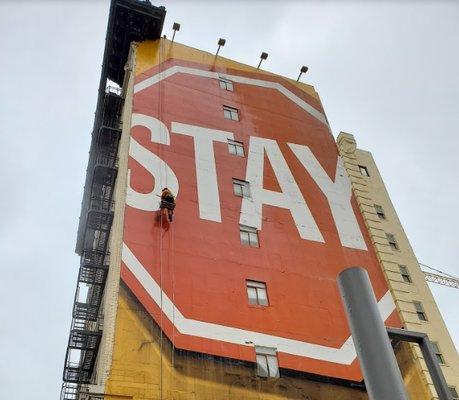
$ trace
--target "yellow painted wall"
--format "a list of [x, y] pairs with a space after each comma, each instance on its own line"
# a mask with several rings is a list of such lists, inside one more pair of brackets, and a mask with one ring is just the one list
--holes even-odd
[[208, 400], [265, 399], [350, 400], [360, 400], [367, 399], [366, 392], [333, 385], [314, 382], [299, 378], [283, 377], [276, 379], [258, 378], [256, 374], [255, 364], [248, 366], [238, 362], [205, 356], [189, 355], [194, 353], [175, 351], [172, 361], [172, 345], [164, 335], [161, 353], [160, 329], [145, 310], [124, 285], [120, 287], [112, 364], [106, 387], [106, 399], [169, 399], [180, 400], [197, 399]]
[[411, 400], [432, 400], [432, 395], [428, 387], [422, 370], [416, 360], [411, 344], [405, 343], [400, 343], [399, 347], [396, 352], [397, 362], [400, 368], [406, 389]]

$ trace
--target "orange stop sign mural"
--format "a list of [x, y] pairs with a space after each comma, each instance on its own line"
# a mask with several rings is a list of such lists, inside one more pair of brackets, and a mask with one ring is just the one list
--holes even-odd
[[[270, 349], [277, 355], [279, 367], [352, 380], [362, 380], [353, 344], [340, 300], [336, 279], [342, 270], [351, 266], [363, 266], [369, 273], [381, 314], [388, 325], [401, 326], [351, 189], [350, 183], [320, 103], [316, 99], [279, 77], [233, 70], [218, 70], [214, 67], [175, 60], [170, 60], [137, 76], [135, 85], [128, 169], [128, 183], [125, 208], [122, 277], [124, 281], [177, 348], [254, 362], [256, 346]], [[170, 222], [160, 208], [161, 189], [168, 187], [176, 197], [174, 221]], [[220, 81], [230, 81], [232, 90], [222, 90]]]

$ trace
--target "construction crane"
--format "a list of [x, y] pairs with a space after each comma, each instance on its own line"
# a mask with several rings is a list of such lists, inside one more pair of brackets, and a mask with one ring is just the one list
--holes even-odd
[[459, 289], [459, 278], [424, 264], [420, 263], [419, 264], [424, 267], [436, 271], [436, 273], [422, 270], [425, 276], [426, 281], [429, 282], [438, 284], [454, 288]]

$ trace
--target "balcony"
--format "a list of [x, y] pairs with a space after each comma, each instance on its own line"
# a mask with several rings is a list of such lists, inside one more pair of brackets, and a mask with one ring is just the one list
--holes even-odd
[[100, 148], [112, 149], [116, 149], [121, 135], [121, 130], [117, 126], [113, 127], [103, 124], [99, 129], [97, 137], [97, 143]]
[[91, 285], [95, 285], [104, 286], [108, 272], [108, 265], [104, 265], [105, 254], [104, 252], [92, 251], [85, 251], [83, 254], [80, 265], [80, 269], [78, 279], [79, 282]]

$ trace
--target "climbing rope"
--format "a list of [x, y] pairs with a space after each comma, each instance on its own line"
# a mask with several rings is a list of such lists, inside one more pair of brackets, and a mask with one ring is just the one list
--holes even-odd
[[[166, 232], [164, 231], [163, 220], [163, 211], [160, 207], [160, 217], [159, 252], [159, 266], [160, 280], [159, 284], [161, 293], [160, 294], [160, 379], [159, 389], [160, 393], [159, 399], [163, 400], [163, 383], [164, 379], [163, 374], [163, 355], [164, 349], [163, 343], [164, 339], [163, 326], [163, 300], [164, 264], [164, 260], [166, 264], [166, 271], [172, 277], [172, 300], [173, 304], [172, 315], [172, 348], [171, 361], [172, 367], [174, 366], [175, 348], [175, 273], [174, 236], [172, 226], [174, 225], [169, 222]], [[158, 85], [158, 92], [157, 115], [158, 120], [162, 122], [162, 117], [164, 113], [164, 105], [163, 82], [161, 78], [162, 70], [162, 64], [165, 60], [165, 38], [160, 39], [158, 55], [158, 72], [160, 79]], [[166, 163], [163, 165], [164, 173], [160, 172], [160, 188], [168, 187], [168, 176]], [[163, 255], [164, 249], [164, 245], [163, 241], [167, 231], [169, 234], [169, 245], [165, 256]], [[164, 147], [159, 144], [158, 149], [159, 156], [164, 160]], [[163, 259], [166, 255], [166, 260]]]
[[[159, 381], [160, 399], [163, 400], [163, 261], [163, 221], [162, 210], [160, 207], [160, 238], [159, 242], [160, 268], [160, 383]], [[157, 109], [158, 120], [161, 121], [162, 111], [162, 79], [158, 83], [158, 111]], [[161, 79], [162, 57], [162, 53], [163, 41], [164, 40], [160, 39], [159, 46], [160, 46], [158, 60], [158, 74]], [[160, 170], [160, 187], [163, 187], [162, 174]], [[159, 146], [159, 150], [161, 158], [163, 158], [162, 152], [162, 148], [163, 147]]]

